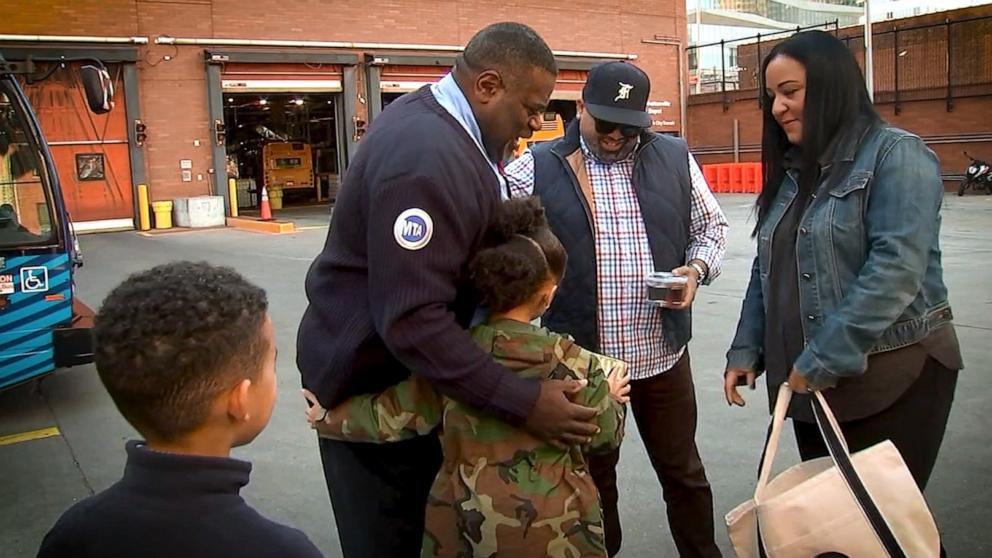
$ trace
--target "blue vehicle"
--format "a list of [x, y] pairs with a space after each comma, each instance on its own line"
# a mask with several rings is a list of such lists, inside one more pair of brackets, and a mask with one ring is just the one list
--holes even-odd
[[[19, 76], [36, 76], [33, 63], [8, 63], [0, 56], [0, 389], [36, 379], [59, 368], [92, 362], [91, 326], [93, 313], [74, 295], [74, 270], [82, 264], [79, 249], [62, 196], [58, 174], [36, 118], [17, 80]], [[83, 75], [83, 85], [91, 110], [106, 112], [112, 105], [112, 90], [103, 65], [95, 61]]]

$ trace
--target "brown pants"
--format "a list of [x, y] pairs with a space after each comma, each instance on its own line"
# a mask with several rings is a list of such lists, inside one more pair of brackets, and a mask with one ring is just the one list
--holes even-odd
[[[689, 358], [688, 351], [671, 370], [653, 377], [631, 382], [631, 409], [651, 462], [661, 484], [671, 531], [680, 557], [717, 557], [721, 555], [714, 538], [713, 502], [712, 493], [695, 442], [697, 411]], [[621, 546], [622, 534], [618, 511], [618, 492], [616, 482], [616, 468], [620, 455], [617, 451], [589, 457], [590, 470], [601, 496], [607, 549], [610, 557], [616, 555]]]

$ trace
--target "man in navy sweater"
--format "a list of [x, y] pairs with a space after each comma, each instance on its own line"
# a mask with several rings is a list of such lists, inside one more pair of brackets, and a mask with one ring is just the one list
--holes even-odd
[[[498, 168], [509, 144], [536, 131], [555, 83], [557, 68], [552, 51], [531, 28], [517, 23], [495, 23], [472, 37], [451, 73], [439, 83], [407, 95], [390, 104], [374, 122], [345, 177], [324, 249], [312, 265], [305, 282], [309, 305], [299, 328], [297, 358], [304, 385], [329, 409], [353, 394], [378, 392], [415, 372], [433, 382], [442, 392], [526, 429], [538, 437], [563, 444], [582, 443], [596, 432], [591, 421], [595, 411], [569, 401], [581, 387], [570, 382], [524, 380], [498, 364], [475, 345], [465, 328], [470, 325], [478, 301], [469, 285], [466, 268], [507, 188]], [[322, 463], [344, 555], [349, 558], [419, 556], [427, 494], [441, 462], [440, 444], [434, 435], [384, 446], [320, 439]]]

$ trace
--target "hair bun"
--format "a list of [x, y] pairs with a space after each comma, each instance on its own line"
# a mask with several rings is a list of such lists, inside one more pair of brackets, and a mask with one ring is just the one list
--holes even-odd
[[537, 230], [548, 226], [544, 208], [535, 196], [513, 199], [503, 202], [499, 207], [487, 231], [486, 238], [486, 246], [492, 246], [504, 243], [517, 234], [528, 236]]

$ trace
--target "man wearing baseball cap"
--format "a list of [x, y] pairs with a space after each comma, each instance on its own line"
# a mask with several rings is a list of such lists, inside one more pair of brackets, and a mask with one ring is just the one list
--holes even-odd
[[[675, 544], [682, 557], [711, 557], [721, 555], [714, 541], [713, 498], [695, 443], [697, 412], [687, 344], [691, 336], [690, 309], [698, 284], [708, 284], [719, 272], [726, 246], [727, 221], [683, 140], [651, 131], [652, 120], [647, 110], [651, 81], [642, 70], [626, 62], [607, 62], [591, 69], [577, 107], [578, 115], [560, 139], [538, 145], [504, 168], [513, 196], [539, 195], [552, 227], [569, 254], [567, 270], [550, 309], [544, 316], [544, 325], [551, 330], [572, 335], [580, 346], [627, 361], [631, 370], [631, 407], [641, 436], [660, 481]], [[617, 505], [616, 467], [620, 452], [590, 457], [590, 468], [602, 497], [607, 550], [612, 557], [621, 549], [621, 533]], [[659, 270], [687, 277], [684, 301], [663, 308], [646, 299], [645, 275]]]

